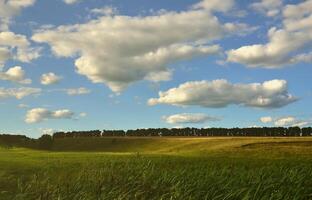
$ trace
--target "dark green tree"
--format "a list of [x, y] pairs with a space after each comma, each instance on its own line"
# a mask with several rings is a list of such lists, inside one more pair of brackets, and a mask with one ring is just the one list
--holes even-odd
[[53, 139], [51, 135], [44, 134], [46, 135], [42, 135], [38, 140], [38, 145], [39, 149], [48, 150], [52, 149], [53, 143]]

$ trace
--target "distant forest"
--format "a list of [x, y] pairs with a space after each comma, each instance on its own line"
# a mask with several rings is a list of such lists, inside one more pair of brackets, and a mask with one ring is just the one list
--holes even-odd
[[247, 136], [270, 137], [303, 137], [312, 136], [312, 127], [307, 127], [303, 128], [297, 127], [291, 127], [287, 128], [281, 127], [263, 127], [261, 128], [204, 128], [200, 129], [196, 128], [181, 128], [177, 129], [175, 128], [171, 129], [163, 128], [155, 128], [131, 130], [123, 131], [125, 130], [100, 130], [82, 131], [60, 132], [56, 132], [52, 135], [42, 135], [39, 139], [35, 139], [29, 138], [23, 135], [16, 135], [0, 134], [0, 146], [9, 148], [14, 146], [38, 149], [51, 149], [54, 140], [69, 138], [86, 138], [121, 137], [216, 137], [220, 136], [225, 137], [225, 136], [232, 137], [240, 136], [241, 137]]
[[303, 128], [297, 127], [291, 127], [287, 128], [281, 127], [264, 127], [260, 128], [200, 128], [202, 129], [194, 128], [174, 128], [170, 129], [166, 128], [151, 128], [147, 129], [127, 130], [128, 131], [120, 130], [107, 130], [99, 131], [101, 130], [83, 131], [61, 132], [57, 132], [53, 134], [53, 138], [57, 139], [60, 138], [65, 138], [88, 137], [129, 137], [133, 136], [140, 137], [157, 137], [168, 136], [183, 137], [190, 136], [194, 137], [225, 136], [254, 136], [267, 137], [300, 136], [312, 136], [312, 128], [310, 127]]
[[303, 128], [295, 127], [284, 128], [282, 127], [265, 127], [261, 128], [200, 128], [202, 129], [194, 128], [174, 128], [170, 129], [166, 128], [156, 128], [142, 129], [123, 131], [125, 130], [107, 130], [99, 131], [101, 130], [83, 131], [59, 132], [53, 133], [53, 138], [64, 138], [87, 137], [119, 137], [134, 136], [138, 137], [169, 136], [185, 137], [186, 136], [200, 137], [217, 136], [261, 136], [266, 137], [271, 136], [275, 137], [290, 136], [312, 136], [312, 128], [310, 127]]

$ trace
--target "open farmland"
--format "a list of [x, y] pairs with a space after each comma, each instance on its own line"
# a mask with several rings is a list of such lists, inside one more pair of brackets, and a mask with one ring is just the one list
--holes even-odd
[[119, 199], [312, 199], [312, 138], [258, 138], [254, 137], [236, 138], [220, 138], [108, 138], [94, 139], [90, 138], [64, 139], [56, 140], [52, 151], [39, 151], [23, 148], [0, 148], [0, 199]]

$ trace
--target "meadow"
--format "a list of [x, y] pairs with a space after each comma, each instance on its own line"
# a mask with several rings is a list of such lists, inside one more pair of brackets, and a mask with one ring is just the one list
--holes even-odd
[[121, 199], [158, 200], [177, 199], [181, 200], [244, 199], [312, 199], [312, 138], [304, 137], [280, 138], [258, 137], [243, 137], [173, 138], [139, 138], [134, 137], [130, 138], [85, 138], [59, 139], [55, 141], [51, 151], [41, 151], [16, 147], [10, 148], [0, 147], [0, 200], [32, 200], [68, 200], [72, 199], [79, 200]]

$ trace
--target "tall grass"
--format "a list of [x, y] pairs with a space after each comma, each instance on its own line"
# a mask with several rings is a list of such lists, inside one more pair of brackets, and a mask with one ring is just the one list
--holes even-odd
[[[127, 154], [85, 153], [56, 153], [32, 151], [23, 149], [0, 150], [0, 199], [27, 200], [72, 200], [106, 200], [119, 199], [140, 200], [179, 199], [183, 200], [244, 199], [281, 199], [312, 199], [312, 154], [311, 147], [297, 145], [295, 149], [291, 149], [292, 154], [281, 148], [276, 147], [268, 149], [264, 148], [262, 143], [260, 147], [256, 146], [240, 148], [225, 148], [219, 151], [196, 155], [174, 154], [176, 155], [135, 153]], [[300, 155], [301, 150], [308, 151]]]
[[231, 161], [221, 159], [213, 160], [205, 160], [193, 158], [185, 160], [185, 158], [179, 157], [154, 158], [138, 157], [132, 157], [107, 161], [106, 163], [85, 165], [79, 169], [73, 166], [68, 169], [57, 167], [53, 167], [48, 170], [35, 173], [26, 179], [20, 178], [16, 179], [17, 187], [15, 193], [7, 196], [11, 199], [40, 199], [44, 200], [53, 199], [108, 199], [180, 199], [252, 199], [307, 199], [312, 198], [312, 176], [311, 165], [301, 161], [296, 164], [285, 162], [272, 162], [266, 161], [262, 163], [248, 162], [247, 160]]

